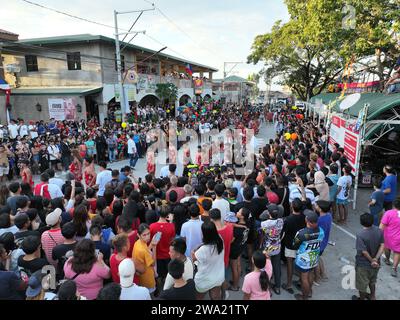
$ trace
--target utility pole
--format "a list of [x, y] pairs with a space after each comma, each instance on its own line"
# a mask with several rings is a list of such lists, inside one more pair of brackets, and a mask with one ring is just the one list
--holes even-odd
[[[121, 35], [145, 33], [145, 31], [134, 31], [119, 33], [118, 28], [118, 14], [140, 13], [140, 17], [143, 12], [147, 11], [151, 11], [156, 10], [153, 3], [153, 8], [149, 9], [129, 11], [117, 12], [119, 11], [114, 10], [115, 34], [116, 58], [117, 66], [117, 70], [118, 84], [120, 96], [120, 103], [122, 115], [122, 121], [125, 121], [126, 114], [129, 110], [129, 101], [127, 101], [123, 84], [122, 74], [121, 59], [121, 51], [119, 37]], [[137, 18], [132, 27], [136, 23], [138, 19]]]

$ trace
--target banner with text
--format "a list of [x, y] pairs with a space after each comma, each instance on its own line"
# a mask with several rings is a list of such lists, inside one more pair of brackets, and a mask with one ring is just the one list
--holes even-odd
[[75, 99], [71, 98], [62, 98], [58, 99], [48, 99], [49, 111], [49, 119], [53, 118], [56, 120], [61, 120], [59, 121], [68, 120], [75, 120], [76, 116], [76, 106]]
[[337, 143], [344, 148], [344, 153], [349, 163], [352, 168], [352, 173], [355, 174], [356, 172], [356, 165], [359, 160], [358, 157], [358, 148], [360, 148], [360, 128], [357, 124], [357, 120], [347, 120], [340, 117], [336, 115], [332, 116], [330, 131], [329, 136], [329, 149], [333, 152], [333, 147], [335, 143]]

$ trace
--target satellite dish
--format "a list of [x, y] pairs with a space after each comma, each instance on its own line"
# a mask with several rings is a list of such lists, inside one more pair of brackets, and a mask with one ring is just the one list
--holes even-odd
[[360, 93], [356, 93], [348, 96], [340, 103], [339, 109], [343, 111], [348, 109], [354, 105], [360, 100], [361, 96], [361, 94]]

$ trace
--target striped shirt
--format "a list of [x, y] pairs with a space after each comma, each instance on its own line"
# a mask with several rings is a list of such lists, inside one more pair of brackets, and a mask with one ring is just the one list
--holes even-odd
[[[301, 192], [300, 187], [294, 184], [289, 184], [289, 201], [290, 203], [296, 198], [302, 199], [302, 195]], [[311, 200], [311, 202], [314, 206], [315, 202], [315, 197], [313, 192], [309, 189], [305, 188], [306, 198]]]
[[52, 254], [53, 248], [57, 245], [63, 244], [65, 240], [61, 233], [61, 229], [59, 228], [57, 229], [52, 229], [44, 232], [41, 237], [41, 241], [43, 250], [45, 253], [48, 262], [54, 266], [57, 267], [57, 261], [52, 260]]

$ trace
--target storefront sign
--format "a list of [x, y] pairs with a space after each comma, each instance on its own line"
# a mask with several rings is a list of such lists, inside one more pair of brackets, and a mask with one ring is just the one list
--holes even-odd
[[59, 121], [68, 120], [75, 120], [76, 116], [76, 104], [75, 99], [71, 98], [65, 98], [61, 99], [48, 99], [49, 111], [49, 118], [53, 118], [56, 120], [61, 120]]

